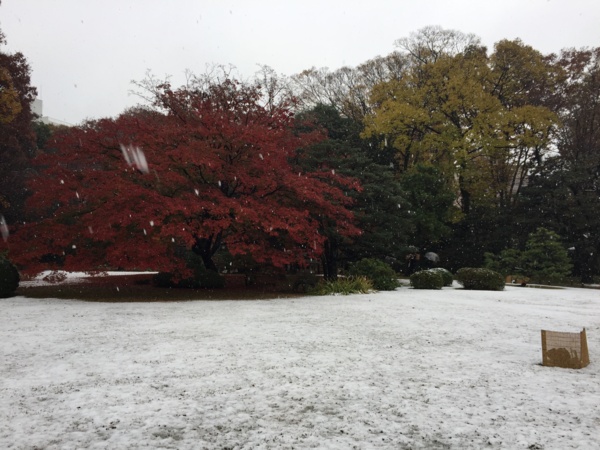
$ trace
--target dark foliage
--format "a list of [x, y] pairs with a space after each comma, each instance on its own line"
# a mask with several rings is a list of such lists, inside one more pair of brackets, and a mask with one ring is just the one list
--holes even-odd
[[373, 288], [377, 290], [395, 290], [399, 285], [396, 272], [387, 264], [385, 262], [371, 258], [367, 258], [351, 265], [349, 271], [352, 276], [363, 276], [371, 280], [373, 284]]
[[19, 285], [20, 280], [20, 276], [18, 271], [16, 268], [9, 260], [2, 256], [0, 256], [0, 298], [5, 298], [14, 296], [17, 289]]

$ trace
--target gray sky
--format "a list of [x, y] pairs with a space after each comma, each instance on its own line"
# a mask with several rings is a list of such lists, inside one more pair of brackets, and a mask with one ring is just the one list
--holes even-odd
[[75, 124], [87, 118], [113, 117], [140, 100], [130, 94], [132, 80], [142, 80], [149, 68], [158, 78], [170, 74], [175, 85], [182, 84], [186, 68], [201, 74], [208, 64], [232, 64], [245, 77], [253, 76], [261, 63], [270, 66], [280, 74], [291, 75], [311, 67], [328, 67], [333, 70], [345, 65], [355, 66], [378, 55], [385, 55], [394, 50], [394, 41], [428, 25], [436, 25], [478, 35], [490, 50], [498, 40], [519, 38], [543, 53], [557, 52], [564, 47], [600, 47], [600, 0], [369, 0], [92, 0], [3, 0], [0, 9], [0, 26], [8, 40], [2, 51], [22, 51], [32, 67], [32, 84], [36, 86], [44, 103], [44, 115]]

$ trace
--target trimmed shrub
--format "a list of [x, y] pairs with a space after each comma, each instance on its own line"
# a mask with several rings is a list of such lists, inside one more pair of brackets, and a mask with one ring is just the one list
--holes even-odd
[[415, 289], [435, 289], [440, 290], [444, 285], [444, 279], [441, 273], [431, 270], [426, 270], [422, 271], [416, 272], [410, 276], [410, 282], [411, 286]]
[[351, 265], [349, 271], [349, 275], [356, 277], [365, 277], [372, 281], [373, 288], [380, 291], [387, 290], [394, 290], [400, 286], [396, 272], [389, 265], [382, 261], [372, 258], [365, 258]]
[[444, 284], [444, 286], [452, 286], [453, 280], [453, 274], [449, 271], [447, 269], [441, 268], [433, 268], [428, 270], [438, 273], [442, 276]]
[[462, 268], [457, 271], [456, 276], [457, 281], [466, 289], [473, 290], [503, 290], [505, 286], [505, 281], [503, 277], [500, 273], [484, 268]]
[[0, 255], [0, 298], [6, 298], [14, 296], [19, 285], [20, 280], [20, 276], [18, 271], [14, 265], [10, 261], [4, 257]]
[[334, 281], [324, 281], [319, 283], [313, 291], [309, 292], [315, 295], [332, 295], [339, 294], [343, 295], [356, 294], [365, 294], [373, 291], [373, 285], [371, 280], [363, 276], [341, 277]]

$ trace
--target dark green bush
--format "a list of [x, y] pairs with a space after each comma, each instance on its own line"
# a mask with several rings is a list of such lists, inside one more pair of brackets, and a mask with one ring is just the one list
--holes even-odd
[[447, 269], [441, 268], [433, 268], [428, 270], [438, 273], [442, 276], [444, 284], [444, 286], [451, 286], [453, 282], [453, 274], [449, 271]]
[[310, 293], [314, 295], [332, 295], [339, 294], [343, 295], [356, 294], [362, 294], [370, 292], [373, 290], [373, 285], [371, 280], [363, 276], [352, 276], [350, 277], [341, 277], [333, 281], [324, 281], [319, 283]]
[[441, 273], [433, 270], [425, 270], [423, 271], [416, 272], [410, 276], [410, 282], [411, 286], [415, 289], [441, 289], [444, 285], [444, 279]]
[[6, 298], [14, 296], [17, 289], [19, 285], [20, 280], [20, 276], [18, 271], [14, 265], [10, 261], [4, 257], [0, 255], [0, 298]]
[[396, 272], [389, 265], [382, 261], [371, 258], [365, 258], [351, 265], [348, 273], [352, 276], [358, 277], [362, 276], [367, 278], [372, 281], [373, 288], [377, 290], [394, 290], [400, 286]]
[[501, 274], [492, 270], [483, 268], [462, 268], [457, 271], [456, 276], [457, 281], [466, 289], [475, 290], [503, 290], [505, 286], [505, 280]]

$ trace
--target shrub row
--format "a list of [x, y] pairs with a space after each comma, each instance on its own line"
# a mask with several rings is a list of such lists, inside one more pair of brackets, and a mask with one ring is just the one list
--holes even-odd
[[[457, 271], [456, 276], [457, 281], [466, 289], [473, 290], [503, 290], [505, 286], [505, 282], [503, 276], [497, 272], [488, 269], [480, 268], [462, 268]], [[451, 273], [445, 269], [441, 268], [435, 268], [414, 273], [410, 278], [411, 286], [416, 289], [440, 289], [444, 286], [452, 286], [453, 277]]]
[[451, 286], [453, 281], [453, 275], [448, 270], [441, 268], [434, 268], [417, 272], [416, 272], [410, 276], [410, 285], [415, 289], [440, 289], [444, 286]]

